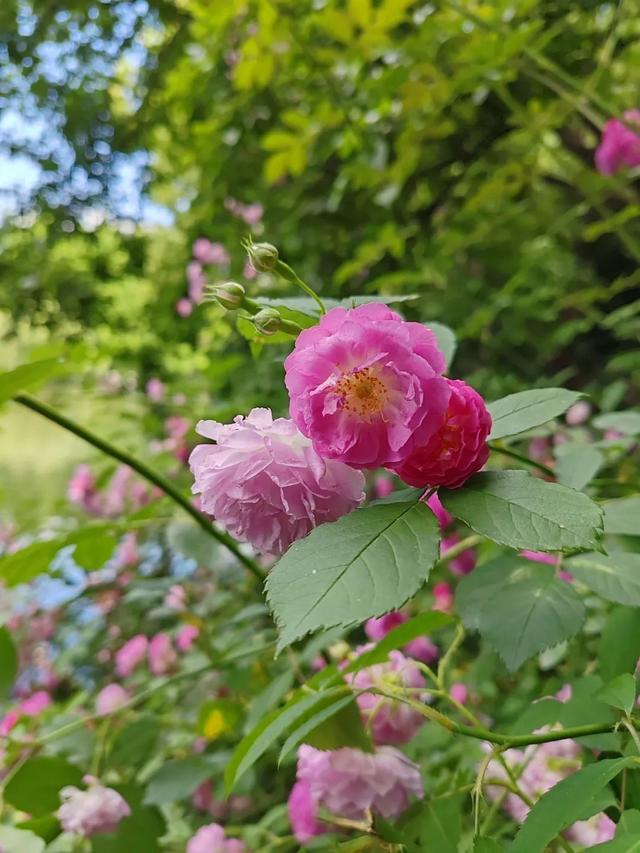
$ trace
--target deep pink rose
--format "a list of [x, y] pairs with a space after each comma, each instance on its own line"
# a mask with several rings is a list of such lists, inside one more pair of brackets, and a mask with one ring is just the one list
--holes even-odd
[[[640, 110], [634, 109], [625, 112], [624, 117], [626, 124], [616, 119], [608, 120], [604, 128], [601, 142], [595, 153], [595, 161], [597, 169], [605, 175], [612, 175], [622, 169], [640, 166]], [[637, 127], [637, 131], [632, 130], [627, 124]]]
[[193, 491], [202, 495], [201, 509], [223, 524], [236, 539], [251, 543], [257, 551], [278, 556], [294, 541], [307, 535], [315, 526], [339, 518], [358, 506], [364, 498], [362, 474], [339, 462], [322, 459], [290, 420], [281, 418], [274, 421], [270, 409], [253, 409], [247, 417], [237, 416], [233, 424], [223, 425], [213, 421], [201, 421], [196, 428], [198, 433], [216, 441], [216, 445], [198, 445], [188, 459], [195, 479]]
[[338, 816], [353, 820], [364, 820], [369, 810], [387, 819], [395, 818], [407, 809], [410, 803], [410, 797], [423, 798], [423, 788], [419, 768], [398, 750], [387, 746], [379, 747], [373, 755], [349, 747], [331, 751], [321, 751], [303, 743], [298, 749], [297, 781], [307, 782], [313, 802]]
[[327, 825], [320, 822], [316, 819], [317, 808], [312, 796], [310, 787], [307, 782], [297, 781], [292, 788], [288, 800], [288, 814], [293, 833], [296, 839], [300, 844], [304, 845], [314, 837], [327, 831]]
[[285, 381], [290, 397], [290, 414], [302, 433], [309, 437], [319, 455], [362, 468], [388, 467], [403, 461], [414, 449], [425, 445], [441, 426], [450, 396], [448, 382], [441, 376], [445, 363], [433, 333], [422, 324], [407, 322], [382, 303], [369, 303], [353, 309], [335, 308], [322, 317], [319, 324], [300, 333], [293, 351], [285, 361]]
[[430, 439], [416, 448], [410, 456], [393, 468], [407, 484], [417, 487], [442, 485], [451, 488], [461, 487], [469, 477], [483, 467], [489, 457], [489, 449], [486, 441], [491, 429], [491, 417], [481, 396], [473, 389], [461, 380], [446, 380], [451, 391], [450, 401], [443, 423]]
[[[361, 693], [356, 700], [367, 729], [371, 732], [374, 742], [379, 745], [398, 745], [406, 743], [412, 739], [425, 721], [425, 717], [405, 703], [386, 698], [373, 693]], [[422, 688], [426, 686], [425, 679], [413, 661], [396, 649], [389, 652], [388, 661], [368, 667], [346, 677], [347, 682], [358, 691], [371, 687], [395, 687]], [[359, 654], [369, 650], [372, 646], [364, 646], [358, 650]], [[414, 693], [413, 698], [419, 701], [420, 696]]]

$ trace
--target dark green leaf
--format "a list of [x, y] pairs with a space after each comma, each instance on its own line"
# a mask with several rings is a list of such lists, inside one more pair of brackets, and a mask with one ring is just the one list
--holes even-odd
[[[484, 607], [503, 586], [506, 578], [510, 576], [513, 571], [522, 566], [523, 560], [512, 554], [506, 554], [493, 559], [479, 566], [471, 573], [462, 579], [456, 591], [455, 606], [465, 626], [470, 630], [480, 631], [480, 615]], [[481, 577], [479, 581], [473, 580], [477, 576]]]
[[496, 440], [501, 438], [518, 434], [543, 424], [563, 413], [583, 395], [579, 393], [560, 388], [546, 388], [529, 390], [509, 395], [487, 405], [492, 418], [493, 424], [489, 440]]
[[161, 806], [187, 798], [200, 784], [211, 777], [213, 772], [211, 765], [204, 756], [195, 756], [188, 758], [168, 761], [157, 771], [152, 775], [148, 782], [144, 799], [144, 804]]
[[625, 768], [639, 767], [637, 758], [607, 759], [587, 766], [561, 781], [543, 795], [531, 810], [510, 848], [510, 853], [543, 853], [549, 843], [561, 832], [577, 820], [585, 819], [598, 809], [598, 798], [605, 787]]
[[11, 636], [6, 628], [0, 626], [0, 699], [9, 695], [17, 674], [18, 660], [16, 648]]
[[46, 815], [56, 810], [61, 804], [59, 793], [60, 789], [66, 786], [81, 786], [83, 773], [77, 768], [60, 757], [36, 757], [28, 760], [9, 781], [4, 792], [4, 799], [16, 808], [36, 816]]
[[362, 721], [354, 695], [338, 697], [333, 703], [319, 709], [298, 725], [287, 739], [280, 752], [279, 763], [299, 744], [303, 742], [322, 750], [332, 750], [347, 746], [369, 752], [373, 751], [372, 743], [363, 726]]
[[473, 476], [464, 487], [454, 490], [440, 490], [440, 498], [446, 509], [476, 531], [499, 543], [514, 548], [547, 551], [567, 551], [577, 549], [598, 549], [602, 528], [602, 513], [599, 506], [585, 495], [563, 486], [546, 482], [521, 471], [489, 471]]
[[626, 552], [613, 552], [607, 556], [597, 553], [581, 554], [571, 558], [566, 562], [566, 566], [576, 579], [609, 601], [636, 606], [640, 606], [640, 555]]
[[400, 607], [412, 596], [426, 579], [438, 556], [439, 536], [436, 518], [422, 502], [378, 504], [354, 511], [336, 522], [319, 526], [304, 539], [293, 544], [270, 572], [266, 584], [268, 600], [280, 630], [279, 650], [305, 634], [323, 627], [352, 624]]
[[637, 662], [640, 655], [640, 610], [629, 607], [617, 607], [609, 615], [601, 635], [599, 653], [600, 672], [604, 681], [610, 681], [619, 674], [635, 672]]
[[628, 716], [635, 705], [636, 693], [636, 682], [634, 676], [629, 673], [622, 673], [604, 686], [596, 694], [596, 698], [608, 705], [624, 711]]
[[492, 839], [478, 836], [474, 841], [473, 853], [501, 853], [504, 849], [498, 842]]
[[459, 843], [461, 835], [461, 812], [462, 796], [453, 796], [430, 800], [424, 805], [417, 815], [404, 825], [402, 833], [415, 842], [418, 850], [433, 850], [439, 853], [457, 853]]
[[158, 719], [146, 713], [120, 730], [115, 738], [109, 757], [110, 763], [123, 767], [137, 767], [149, 759], [153, 753], [160, 731]]
[[253, 698], [249, 713], [245, 722], [245, 732], [250, 731], [258, 723], [265, 713], [272, 710], [279, 702], [284, 695], [291, 689], [294, 679], [294, 674], [292, 670], [286, 670], [270, 681], [264, 689]]

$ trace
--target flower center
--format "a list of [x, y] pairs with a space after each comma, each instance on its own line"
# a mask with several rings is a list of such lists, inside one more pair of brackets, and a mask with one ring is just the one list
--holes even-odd
[[351, 413], [361, 418], [367, 418], [381, 414], [388, 401], [388, 390], [385, 384], [375, 373], [371, 367], [367, 367], [342, 376], [337, 382], [334, 389], [336, 394], [341, 397], [342, 408]]

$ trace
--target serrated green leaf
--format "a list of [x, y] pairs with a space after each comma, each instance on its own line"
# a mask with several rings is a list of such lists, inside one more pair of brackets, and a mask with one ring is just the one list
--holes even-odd
[[629, 715], [635, 705], [636, 693], [636, 682], [634, 676], [629, 673], [622, 673], [599, 690], [595, 695], [597, 699], [610, 706], [621, 710]]
[[613, 552], [606, 556], [598, 553], [586, 553], [569, 558], [566, 562], [566, 567], [576, 579], [609, 601], [622, 604], [640, 606], [640, 554], [624, 552]]
[[457, 604], [462, 614], [468, 614], [480, 603], [479, 611], [473, 612], [468, 627], [477, 627], [483, 637], [498, 653], [509, 670], [513, 671], [531, 656], [572, 636], [578, 631], [584, 619], [585, 612], [581, 601], [571, 586], [555, 578], [555, 567], [518, 559], [504, 571], [505, 563], [498, 561], [478, 567], [461, 581], [457, 596], [463, 600]]
[[561, 445], [555, 450], [557, 462], [555, 469], [557, 481], [563, 485], [579, 490], [583, 489], [593, 478], [605, 461], [604, 455], [592, 445], [572, 443]]
[[378, 504], [355, 511], [335, 522], [319, 526], [304, 539], [293, 544], [271, 571], [266, 582], [267, 598], [280, 630], [279, 650], [311, 631], [336, 625], [349, 625], [400, 607], [412, 596], [426, 579], [437, 558], [439, 550], [439, 533], [436, 518], [423, 503], [415, 502]]
[[606, 534], [640, 536], [640, 495], [630, 497], [611, 500], [601, 503], [604, 514], [604, 529]]
[[[480, 615], [484, 607], [502, 587], [506, 578], [516, 569], [521, 566], [523, 561], [513, 554], [505, 554], [476, 567], [473, 572], [463, 578], [457, 588], [455, 598], [455, 606], [466, 628], [477, 631], [480, 629]], [[477, 576], [481, 577], [479, 581], [473, 579]]]
[[543, 853], [549, 843], [561, 832], [577, 820], [584, 819], [589, 816], [591, 805], [597, 811], [596, 801], [602, 791], [622, 770], [640, 766], [637, 757], [606, 759], [583, 768], [557, 784], [544, 794], [533, 806], [510, 848], [510, 853]]
[[63, 370], [63, 364], [59, 358], [51, 358], [22, 365], [11, 371], [0, 374], [0, 405], [10, 399], [18, 393], [27, 389], [35, 387]]
[[560, 388], [547, 388], [545, 389], [534, 389], [512, 394], [488, 404], [493, 423], [489, 441], [519, 434], [548, 422], [563, 413], [583, 395], [579, 393]]
[[18, 657], [16, 647], [10, 634], [6, 628], [0, 626], [0, 699], [7, 697], [10, 693], [17, 674], [18, 664]]
[[581, 549], [598, 549], [602, 526], [602, 513], [600, 507], [584, 494], [560, 485], [536, 479], [524, 471], [486, 471], [474, 476], [461, 488], [454, 490], [440, 490], [439, 496], [446, 509], [474, 530], [501, 544], [514, 548], [544, 551], [565, 551]]
[[350, 693], [349, 688], [341, 686], [309, 694], [298, 691], [286, 705], [271, 712], [250, 732], [245, 736], [237, 747], [225, 770], [225, 788], [228, 794], [242, 775], [280, 738], [293, 726], [307, 719], [320, 709], [332, 704], [336, 699]]

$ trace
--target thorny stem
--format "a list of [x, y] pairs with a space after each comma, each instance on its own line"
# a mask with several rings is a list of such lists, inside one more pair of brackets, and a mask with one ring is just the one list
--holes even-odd
[[555, 478], [555, 472], [550, 468], [542, 463], [541, 463], [515, 451], [510, 448], [493, 443], [489, 443], [489, 446], [492, 451], [509, 457], [517, 460], [526, 465], [536, 468], [549, 477]]
[[255, 561], [245, 555], [231, 537], [215, 528], [209, 519], [194, 506], [169, 480], [135, 457], [67, 417], [47, 404], [25, 393], [20, 393], [13, 397], [14, 401], [39, 414], [115, 459], [130, 467], [148, 481], [155, 485], [184, 510], [202, 529], [230, 551], [257, 579], [263, 580], [264, 574]]

